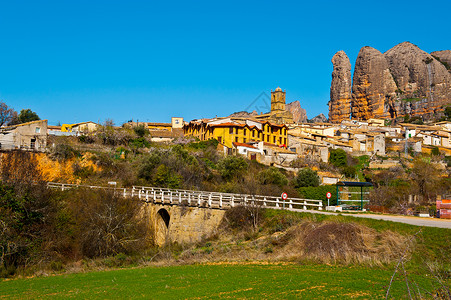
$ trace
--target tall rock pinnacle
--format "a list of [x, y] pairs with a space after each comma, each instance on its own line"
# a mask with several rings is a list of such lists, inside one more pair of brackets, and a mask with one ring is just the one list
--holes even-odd
[[383, 117], [395, 117], [396, 112], [391, 108], [396, 97], [397, 86], [392, 76], [387, 62], [383, 54], [374, 48], [366, 46], [361, 48], [356, 61], [353, 79], [352, 94], [352, 114], [353, 118], [361, 120], [366, 120], [374, 117], [378, 118]]
[[348, 57], [342, 50], [336, 53], [332, 60], [334, 67], [332, 78], [329, 106], [330, 122], [339, 122], [350, 117], [357, 120], [367, 120], [371, 118], [377, 118], [401, 120], [405, 118], [418, 117], [425, 121], [434, 121], [443, 117], [445, 108], [451, 104], [451, 51], [447, 50], [432, 52], [432, 55], [422, 50], [417, 46], [409, 42], [404, 42], [395, 46], [383, 54], [377, 50], [368, 46], [361, 48], [355, 63], [352, 85], [352, 95], [350, 95], [350, 72], [351, 68]]
[[333, 68], [330, 94], [329, 109], [329, 121], [333, 123], [338, 123], [345, 119], [349, 120], [351, 111], [351, 65], [348, 57], [344, 51], [339, 51], [332, 57]]

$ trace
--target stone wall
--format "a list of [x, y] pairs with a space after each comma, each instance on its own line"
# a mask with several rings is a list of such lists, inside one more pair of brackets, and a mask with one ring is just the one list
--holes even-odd
[[[147, 203], [143, 209], [143, 217], [147, 218], [148, 222], [148, 228], [154, 232], [156, 243], [162, 246], [165, 242], [190, 243], [197, 242], [204, 238], [213, 235], [222, 221], [225, 211], [220, 209], [203, 208], [195, 207], [157, 204]], [[170, 218], [166, 219], [167, 215]]]

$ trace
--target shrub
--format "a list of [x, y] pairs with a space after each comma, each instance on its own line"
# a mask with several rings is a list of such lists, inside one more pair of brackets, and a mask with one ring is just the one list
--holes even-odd
[[133, 128], [133, 129], [137, 136], [142, 138], [143, 137], [149, 134], [149, 130], [145, 127], [146, 126], [142, 124], [140, 125]]
[[175, 188], [179, 188], [181, 184], [182, 179], [180, 175], [176, 174], [172, 171], [165, 165], [162, 164], [156, 169], [153, 181], [155, 185], [159, 186], [160, 187]]
[[73, 166], [73, 174], [76, 176], [83, 178], [87, 178], [95, 173], [93, 167], [91, 166], [84, 166], [84, 167], [77, 163], [76, 162]]
[[228, 227], [232, 229], [239, 229], [243, 230], [256, 229], [264, 221], [265, 217], [265, 209], [259, 206], [254, 206], [240, 206], [234, 207], [229, 209], [225, 212], [223, 222], [225, 222]]
[[279, 186], [283, 186], [287, 184], [288, 182], [287, 178], [286, 177], [278, 168], [274, 167], [271, 167], [267, 169], [259, 172], [257, 176], [260, 183], [261, 184], [265, 185], [270, 184], [274, 184]]
[[329, 149], [330, 156], [329, 157], [329, 163], [337, 167], [343, 167], [347, 165], [347, 156], [346, 152], [342, 149]]
[[451, 106], [447, 106], [445, 109], [444, 113], [447, 119], [450, 120], [451, 120]]
[[355, 167], [353, 166], [346, 166], [342, 167], [341, 171], [344, 176], [348, 178], [354, 178], [356, 176], [357, 172]]
[[142, 202], [132, 198], [125, 198], [108, 190], [79, 189], [77, 190], [69, 191], [68, 195], [72, 196], [72, 200], [70, 203], [70, 209], [76, 221], [77, 232], [76, 236], [83, 255], [89, 257], [103, 257], [123, 253], [128, 254], [138, 251], [144, 247], [146, 243], [146, 233], [144, 221], [140, 215]]
[[34, 262], [35, 258], [45, 255], [44, 251], [39, 251], [52, 234], [47, 229], [47, 224], [52, 222], [53, 208], [50, 200], [49, 193], [45, 186], [39, 185], [35, 185], [31, 182], [18, 185], [0, 183], [0, 276], [8, 276], [12, 275], [16, 272], [16, 268]]
[[79, 153], [69, 145], [67, 144], [58, 144], [52, 149], [51, 156], [54, 158], [60, 160], [66, 160], [74, 157], [78, 155]]
[[160, 153], [156, 152], [154, 152], [144, 159], [138, 171], [138, 178], [140, 178], [144, 179], [148, 181], [152, 181], [153, 177], [154, 169], [160, 164], [161, 160]]
[[219, 168], [221, 176], [226, 180], [230, 180], [234, 178], [238, 178], [242, 176], [245, 171], [247, 170], [248, 166], [247, 162], [242, 158], [240, 157], [230, 156], [228, 156], [222, 160], [219, 165]]
[[299, 171], [294, 183], [295, 187], [298, 188], [300, 187], [319, 186], [320, 181], [316, 171], [314, 171], [308, 168], [304, 168]]
[[214, 139], [211, 139], [206, 141], [192, 142], [188, 144], [188, 147], [195, 149], [205, 149], [211, 147], [217, 148], [215, 147], [217, 147], [219, 143], [218, 140]]
[[129, 146], [132, 148], [137, 149], [141, 148], [150, 147], [150, 143], [143, 137], [137, 137], [139, 138], [131, 139], [129, 142]]
[[94, 137], [90, 135], [80, 135], [78, 138], [79, 142], [83, 143], [90, 144], [94, 143], [95, 141]]
[[440, 151], [439, 151], [438, 147], [434, 146], [431, 151], [431, 154], [435, 156], [436, 156], [440, 155]]
[[337, 203], [336, 187], [331, 185], [323, 185], [325, 186], [309, 187], [302, 187], [298, 189], [300, 193], [302, 198], [308, 199], [323, 200], [323, 204], [327, 204], [327, 198], [326, 196], [327, 192], [330, 192], [332, 196], [331, 195], [330, 201], [330, 205], [336, 205]]

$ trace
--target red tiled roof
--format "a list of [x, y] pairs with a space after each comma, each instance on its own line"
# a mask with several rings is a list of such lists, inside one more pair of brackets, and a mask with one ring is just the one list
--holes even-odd
[[258, 149], [258, 148], [252, 145], [244, 143], [233, 142], [233, 144], [235, 147], [242, 146], [240, 147], [245, 147], [249, 148]]
[[248, 125], [244, 124], [239, 124], [233, 123], [227, 122], [229, 123], [212, 124], [208, 126], [213, 127], [244, 127]]

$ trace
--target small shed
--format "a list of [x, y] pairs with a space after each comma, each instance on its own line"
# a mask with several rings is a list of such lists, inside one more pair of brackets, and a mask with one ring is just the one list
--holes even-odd
[[364, 204], [369, 203], [369, 190], [373, 185], [372, 183], [366, 182], [339, 181], [336, 185], [337, 201], [337, 205], [341, 205], [345, 206], [345, 209], [358, 209], [360, 206], [360, 210], [363, 210]]

